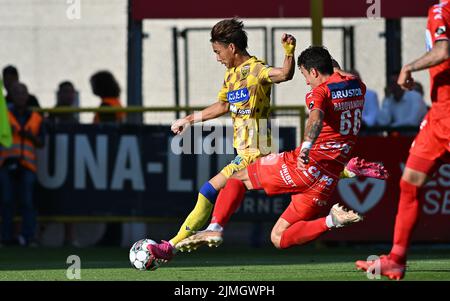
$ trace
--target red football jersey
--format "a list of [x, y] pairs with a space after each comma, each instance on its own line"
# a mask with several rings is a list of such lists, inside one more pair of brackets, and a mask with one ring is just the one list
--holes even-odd
[[[446, 2], [445, 2], [431, 6], [428, 12], [428, 20], [426, 34], [426, 41], [427, 51], [431, 50], [436, 41], [445, 40], [449, 40], [450, 34], [449, 21], [450, 23], [450, 4]], [[430, 82], [431, 98], [434, 107], [438, 102], [438, 105], [444, 107], [449, 105], [450, 101], [450, 58], [444, 62], [436, 66], [429, 68], [430, 76]]]
[[362, 112], [364, 105], [364, 99], [366, 88], [360, 79], [356, 77], [347, 77], [335, 72], [328, 80], [315, 88], [310, 92], [306, 94], [306, 104], [309, 110], [319, 109], [324, 112], [323, 128], [318, 138], [314, 144], [310, 152], [310, 157], [311, 161], [330, 173], [338, 176], [346, 162], [350, 159], [351, 153], [361, 126]]

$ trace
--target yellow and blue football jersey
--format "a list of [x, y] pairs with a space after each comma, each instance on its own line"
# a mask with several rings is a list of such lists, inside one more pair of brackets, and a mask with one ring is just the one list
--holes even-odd
[[269, 77], [269, 71], [273, 68], [268, 66], [262, 61], [253, 56], [239, 66], [228, 69], [225, 75], [223, 86], [218, 95], [218, 100], [230, 103], [230, 110], [232, 117], [234, 130], [233, 145], [237, 150], [254, 149], [259, 149], [262, 154], [268, 154], [271, 142], [270, 123], [269, 119], [270, 99], [271, 88], [273, 84]]

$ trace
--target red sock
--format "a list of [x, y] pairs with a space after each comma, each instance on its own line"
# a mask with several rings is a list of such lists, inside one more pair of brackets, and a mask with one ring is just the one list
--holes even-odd
[[232, 178], [227, 180], [227, 184], [225, 186], [220, 192], [214, 207], [211, 223], [217, 223], [223, 227], [226, 225], [231, 216], [238, 208], [242, 202], [244, 198], [245, 190], [245, 186], [243, 182], [236, 179]]
[[419, 187], [411, 184], [402, 179], [400, 182], [401, 193], [400, 191], [400, 199], [398, 207], [398, 211], [396, 217], [394, 232], [394, 243], [390, 255], [393, 260], [401, 264], [406, 263], [407, 250], [409, 246], [411, 235], [419, 217], [419, 203], [417, 196]]
[[283, 249], [288, 248], [295, 245], [301, 245], [313, 240], [314, 240], [329, 229], [326, 223], [326, 217], [325, 217], [314, 220], [308, 221], [299, 221], [292, 225], [286, 230], [282, 234], [280, 242], [280, 247]]

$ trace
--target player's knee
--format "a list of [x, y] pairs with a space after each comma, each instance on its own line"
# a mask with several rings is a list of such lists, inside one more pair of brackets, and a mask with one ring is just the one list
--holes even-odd
[[246, 169], [244, 169], [235, 173], [230, 177], [232, 178], [241, 181], [245, 186], [247, 190], [252, 190], [253, 188], [252, 184], [248, 176], [248, 173]]
[[427, 175], [426, 174], [409, 168], [405, 168], [405, 170], [402, 176], [402, 180], [403, 180], [415, 186], [421, 187], [422, 186], [426, 183], [427, 179]]
[[243, 181], [247, 180], [247, 176], [246, 169], [242, 170], [240, 170], [234, 173], [231, 177], [232, 178]]
[[271, 233], [271, 241], [274, 246], [278, 249], [282, 249], [281, 246], [281, 240], [282, 232], [278, 231], [275, 229], [273, 229]]

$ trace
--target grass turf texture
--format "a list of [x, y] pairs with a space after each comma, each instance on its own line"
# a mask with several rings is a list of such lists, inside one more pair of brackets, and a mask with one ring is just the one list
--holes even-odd
[[[231, 248], [222, 246], [216, 249], [203, 247], [192, 253], [181, 253], [171, 262], [154, 271], [139, 271], [132, 268], [128, 261], [128, 250], [120, 248], [86, 248], [82, 249], [60, 248], [28, 248], [12, 247], [0, 249], [0, 280], [67, 280], [66, 271], [71, 264], [66, 263], [67, 257], [73, 254], [78, 255], [81, 259], [81, 280], [102, 281], [109, 281], [113, 280], [128, 281], [136, 280], [143, 281], [164, 280], [177, 281], [186, 280], [201, 281], [205, 280], [248, 281], [277, 281], [332, 280], [336, 281], [347, 280], [368, 280], [364, 273], [355, 269], [354, 260], [366, 258], [371, 254], [379, 254], [386, 250], [369, 246], [318, 248], [314, 246], [299, 247], [281, 251], [273, 248]], [[408, 271], [405, 280], [450, 280], [450, 250], [437, 250], [426, 248], [413, 250], [410, 257]]]

